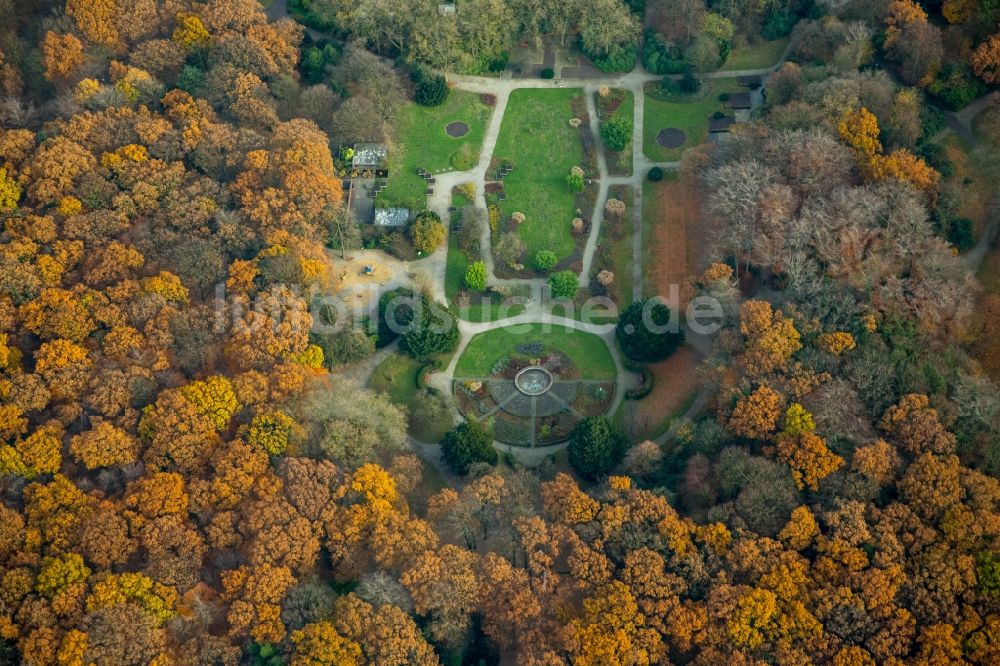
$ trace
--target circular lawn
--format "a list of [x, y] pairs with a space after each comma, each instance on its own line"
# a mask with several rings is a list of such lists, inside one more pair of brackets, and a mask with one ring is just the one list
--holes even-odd
[[564, 327], [533, 324], [494, 329], [473, 337], [457, 364], [454, 377], [453, 392], [459, 410], [466, 419], [492, 424], [494, 439], [509, 444], [523, 446], [544, 446], [564, 441], [579, 420], [608, 412], [613, 402], [617, 375], [614, 361], [604, 340], [592, 334]]

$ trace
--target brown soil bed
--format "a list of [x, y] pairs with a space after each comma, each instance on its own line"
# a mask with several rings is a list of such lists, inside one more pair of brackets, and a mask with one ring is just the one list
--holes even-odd
[[455, 121], [448, 124], [445, 129], [445, 130], [449, 137], [457, 138], [465, 136], [469, 131], [469, 127], [466, 123], [459, 121]]
[[648, 366], [654, 376], [654, 386], [652, 392], [643, 399], [633, 403], [630, 430], [637, 437], [646, 438], [657, 434], [666, 421], [670, 420], [690, 396], [699, 387], [696, 377], [697, 359], [692, 347], [684, 346], [665, 361]]
[[[646, 258], [648, 295], [659, 295], [667, 299], [671, 307], [685, 307], [691, 295], [691, 283], [699, 268], [692, 259], [692, 254], [709, 239], [688, 238], [690, 232], [698, 233], [700, 201], [694, 185], [683, 180], [659, 183], [652, 191], [655, 200], [652, 210], [656, 216], [656, 226], [646, 225], [644, 230], [650, 237], [643, 237], [643, 243], [648, 248]], [[672, 297], [673, 292], [679, 295], [679, 302]]]
[[657, 142], [662, 148], [671, 149], [682, 147], [687, 138], [685, 132], [677, 128], [665, 128], [660, 131], [657, 136]]

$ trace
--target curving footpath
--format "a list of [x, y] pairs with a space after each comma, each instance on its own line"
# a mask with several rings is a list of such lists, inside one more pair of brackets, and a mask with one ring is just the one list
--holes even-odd
[[[470, 182], [475, 184], [474, 205], [486, 211], [485, 188], [488, 168], [493, 156], [511, 93], [519, 89], [580, 88], [586, 97], [589, 127], [595, 139], [599, 188], [591, 218], [591, 228], [583, 252], [580, 284], [587, 287], [604, 219], [604, 209], [611, 186], [628, 186], [632, 191], [633, 255], [633, 298], [642, 299], [642, 185], [649, 168], [677, 169], [680, 162], [653, 162], [643, 153], [644, 99], [646, 83], [661, 81], [664, 77], [647, 73], [638, 65], [633, 71], [599, 78], [518, 79], [452, 75], [448, 77], [450, 84], [459, 90], [495, 96], [496, 100], [484, 137], [478, 161], [474, 169], [436, 174], [434, 193], [428, 197], [428, 208], [447, 220], [453, 187]], [[501, 320], [477, 323], [459, 320], [460, 341], [448, 367], [432, 376], [430, 385], [450, 395], [455, 369], [459, 359], [474, 336], [492, 329], [521, 324], [545, 323], [560, 325], [594, 334], [604, 340], [616, 365], [617, 373], [615, 396], [608, 414], [618, 411], [627, 390], [638, 384], [638, 376], [626, 370], [614, 338], [614, 324], [586, 323], [553, 314], [545, 302], [546, 279], [501, 279], [496, 277], [489, 226], [484, 224], [480, 241], [489, 286], [529, 286], [531, 295], [524, 312]], [[595, 95], [602, 86], [626, 89], [634, 96], [632, 176], [611, 177], [601, 148]], [[440, 248], [431, 255], [411, 264], [427, 273], [431, 283], [427, 285], [436, 300], [447, 302], [444, 284], [448, 249]], [[496, 449], [512, 455], [523, 465], [535, 465], [565, 447], [566, 443], [537, 447], [517, 447], [495, 442]], [[451, 482], [455, 479], [441, 462], [438, 446], [410, 439], [410, 447]], [[778, 63], [768, 68], [708, 74], [708, 78], [727, 78], [741, 76], [766, 76], [781, 67], [792, 47], [790, 43]], [[388, 352], [384, 349], [360, 369], [351, 373], [363, 385]], [[700, 393], [684, 417], [691, 418], [705, 408], [712, 395], [707, 390]], [[708, 340], [693, 343], [702, 355], [707, 353]], [[671, 429], [656, 441], [662, 444], [669, 440], [675, 431]], [[457, 410], [452, 409], [456, 424], [462, 419]]]

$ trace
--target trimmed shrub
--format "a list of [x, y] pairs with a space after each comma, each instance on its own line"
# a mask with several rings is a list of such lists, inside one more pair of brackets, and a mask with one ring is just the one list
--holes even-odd
[[540, 78], [548, 80], [554, 78], [555, 74], [554, 70], [551, 68], [543, 68], [540, 73]]
[[470, 467], [475, 463], [486, 463], [494, 466], [498, 461], [498, 455], [492, 444], [492, 435], [478, 422], [464, 422], [446, 434], [440, 444], [442, 456], [448, 466], [457, 474], [464, 475], [468, 473]]
[[633, 119], [624, 117], [621, 113], [616, 113], [609, 119], [601, 123], [600, 131], [602, 138], [609, 149], [615, 152], [619, 152], [625, 149], [632, 140], [633, 128]]
[[420, 361], [429, 360], [432, 356], [453, 351], [458, 344], [459, 334], [457, 319], [441, 304], [434, 302], [424, 296], [421, 300], [422, 306], [413, 319], [411, 328], [403, 335], [401, 347], [410, 356]]
[[580, 286], [578, 276], [570, 270], [564, 270], [551, 275], [549, 279], [549, 285], [551, 294], [553, 298], [565, 298], [570, 299], [574, 298]]
[[417, 216], [409, 231], [411, 240], [416, 250], [428, 254], [432, 253], [445, 242], [446, 234], [446, 229], [437, 213], [430, 211], [422, 211]]
[[607, 475], [623, 459], [628, 447], [628, 439], [615, 428], [613, 424], [604, 416], [596, 416], [580, 421], [573, 429], [567, 449], [569, 462], [576, 472], [585, 478], [594, 479]]
[[534, 259], [534, 263], [537, 270], [547, 273], [553, 269], [557, 263], [557, 258], [554, 252], [547, 250], [542, 250], [537, 252]]
[[448, 97], [449, 91], [445, 78], [438, 74], [426, 71], [422, 68], [414, 68], [412, 76], [414, 87], [414, 100], [421, 105], [431, 107], [438, 106], [444, 103]]
[[473, 291], [483, 291], [486, 286], [486, 275], [485, 266], [482, 261], [475, 261], [467, 267], [466, 273], [464, 277], [465, 287]]
[[684, 341], [684, 331], [657, 331], [650, 328], [666, 328], [670, 322], [671, 312], [664, 304], [655, 299], [633, 302], [622, 313], [616, 327], [616, 337], [623, 352], [629, 359], [641, 362], [654, 362], [662, 360], [674, 352]]
[[647, 174], [647, 179], [652, 182], [661, 182], [664, 176], [664, 172], [662, 168], [658, 167], [651, 167]]

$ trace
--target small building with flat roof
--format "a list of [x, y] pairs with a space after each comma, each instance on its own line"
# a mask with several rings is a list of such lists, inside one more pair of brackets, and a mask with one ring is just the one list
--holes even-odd
[[752, 108], [752, 98], [751, 93], [747, 92], [731, 93], [726, 102], [726, 106], [731, 109], [743, 110]]
[[732, 126], [737, 122], [735, 116], [725, 116], [721, 117], [709, 117], [708, 122], [708, 131], [711, 133], [724, 133], [729, 132]]
[[409, 219], [410, 213], [410, 209], [393, 207], [394, 208], [376, 208], [374, 214], [374, 222], [375, 226], [386, 227], [401, 227], [406, 225]]

